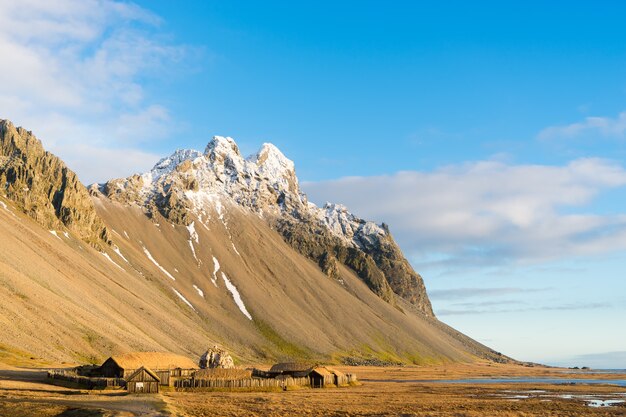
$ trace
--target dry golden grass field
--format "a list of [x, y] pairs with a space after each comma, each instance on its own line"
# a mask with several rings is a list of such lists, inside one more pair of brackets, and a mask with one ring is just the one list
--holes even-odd
[[561, 384], [455, 384], [418, 381], [432, 379], [455, 379], [471, 377], [544, 377], [567, 378], [614, 378], [625, 379], [624, 375], [569, 374], [563, 369], [486, 364], [455, 365], [429, 367], [345, 367], [340, 369], [357, 373], [363, 384], [357, 387], [325, 389], [306, 389], [282, 392], [208, 392], [196, 393], [165, 391], [158, 395], [128, 395], [119, 391], [88, 391], [48, 385], [41, 370], [0, 366], [0, 416], [64, 416], [75, 417], [98, 416], [179, 416], [183, 417], [216, 416], [283, 416], [294, 415], [317, 416], [582, 416], [626, 416], [626, 403], [594, 408], [588, 405], [588, 401], [626, 399], [626, 388], [613, 385]]

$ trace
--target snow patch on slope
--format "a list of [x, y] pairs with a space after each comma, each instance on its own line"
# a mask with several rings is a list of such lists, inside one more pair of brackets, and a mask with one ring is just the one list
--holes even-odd
[[248, 311], [241, 297], [239, 292], [236, 287], [229, 279], [223, 271], [221, 274], [225, 284], [228, 290], [231, 294], [236, 304], [242, 313], [250, 320], [252, 320], [252, 317]]
[[188, 243], [192, 252], [193, 255], [197, 262], [198, 261], [199, 263], [199, 260], [196, 254], [195, 249], [193, 245], [193, 244], [192, 240], [188, 240]]
[[218, 262], [217, 258], [213, 256], [214, 268], [213, 274], [213, 278], [211, 280], [215, 287], [217, 287], [217, 279], [218, 281], [217, 272], [219, 271], [220, 267], [219, 260]]
[[100, 252], [106, 259], [112, 263], [117, 267], [120, 269], [124, 270], [121, 266], [114, 261], [112, 259], [106, 252]]
[[193, 287], [198, 293], [200, 296], [204, 298], [204, 293], [199, 287], [194, 284]]
[[145, 246], [142, 246], [144, 252], [151, 262], [152, 262], [167, 276], [173, 280], [177, 279], [174, 277], [157, 262]]
[[194, 241], [198, 244], [199, 244], [199, 237], [197, 232], [195, 228], [195, 222], [191, 222], [188, 226], [186, 226], [190, 236], [190, 238], [188, 241], [189, 246], [196, 261], [200, 262], [196, 254], [195, 248], [193, 244], [193, 240]]
[[197, 232], [195, 228], [195, 222], [192, 221], [187, 227], [186, 225], [187, 230], [188, 230], [190, 235], [190, 239], [195, 241], [195, 242], [199, 244], [199, 237]]
[[178, 291], [173, 287], [172, 288], [172, 289], [181, 300], [185, 303], [191, 308], [195, 311], [195, 309], [193, 305]]
[[222, 220], [222, 222], [226, 228], [228, 227], [226, 222], [224, 220], [224, 215], [223, 206], [221, 202], [222, 201], [216, 200], [215, 203], [215, 208], [218, 214], [218, 217], [221, 222]]
[[122, 254], [118, 246], [113, 245], [113, 251], [119, 256], [127, 263], [129, 263], [129, 262]]
[[[201, 210], [197, 210], [198, 219], [199, 219], [201, 225], [208, 231], [210, 231], [210, 229], [206, 222], [211, 219], [209, 215], [208, 217], [206, 212], [204, 209], [199, 209]], [[207, 220], [204, 220], [203, 216], [207, 216]]]

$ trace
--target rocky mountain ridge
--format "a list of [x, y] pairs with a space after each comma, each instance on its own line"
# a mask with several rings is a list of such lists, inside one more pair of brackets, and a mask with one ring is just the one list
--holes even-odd
[[256, 214], [281, 234], [286, 242], [299, 252], [315, 261], [328, 276], [337, 279], [338, 264], [343, 264], [354, 270], [377, 295], [394, 305], [396, 296], [402, 297], [427, 316], [434, 316], [422, 279], [412, 268], [395, 242], [387, 226], [361, 219], [350, 213], [344, 205], [327, 203], [321, 208], [310, 202], [300, 189], [294, 163], [286, 157], [273, 144], [265, 143], [257, 153], [244, 158], [233, 138], [216, 136], [207, 145], [204, 153], [193, 150], [178, 150], [168, 157], [162, 159], [148, 172], [122, 179], [117, 179], [91, 188], [92, 192], [99, 192], [114, 201], [143, 207], [150, 214], [158, 213], [176, 224], [189, 225], [195, 215], [203, 223], [211, 219], [206, 207], [215, 207], [221, 219], [224, 207], [236, 206]]
[[40, 141], [30, 132], [20, 127], [16, 128], [12, 123], [6, 120], [0, 120], [0, 181], [8, 198], [14, 201], [26, 213], [47, 229], [60, 229], [65, 228], [93, 246], [98, 248], [109, 243], [108, 231], [96, 213], [93, 204], [87, 191], [78, 178], [58, 157], [44, 150]]

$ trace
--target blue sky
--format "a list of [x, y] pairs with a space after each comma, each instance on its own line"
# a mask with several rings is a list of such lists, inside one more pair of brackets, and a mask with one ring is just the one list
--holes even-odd
[[164, 1], [58, 0], [54, 2], [0, 2], [0, 51], [10, 65], [0, 67], [0, 116], [34, 131], [49, 149], [63, 157], [87, 184], [148, 169], [158, 158], [178, 148], [202, 149], [213, 134], [234, 136], [245, 154], [254, 152], [264, 141], [274, 142], [296, 165], [299, 177], [313, 202], [340, 201], [360, 216], [387, 222], [412, 264], [424, 276], [439, 318], [483, 342], [519, 359], [578, 366], [625, 367], [626, 335], [618, 330], [626, 311], [626, 284], [620, 272], [626, 270], [626, 166], [626, 6], [620, 2], [479, 2], [382, 2]]

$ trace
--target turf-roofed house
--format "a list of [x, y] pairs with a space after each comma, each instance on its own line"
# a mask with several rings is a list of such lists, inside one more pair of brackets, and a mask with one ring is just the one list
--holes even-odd
[[148, 369], [155, 373], [160, 380], [160, 385], [170, 385], [170, 377], [184, 377], [192, 374], [197, 368], [196, 363], [187, 357], [171, 353], [161, 352], [136, 352], [112, 356], [105, 361], [100, 368], [99, 372], [102, 376], [110, 378], [128, 378], [141, 368]]

